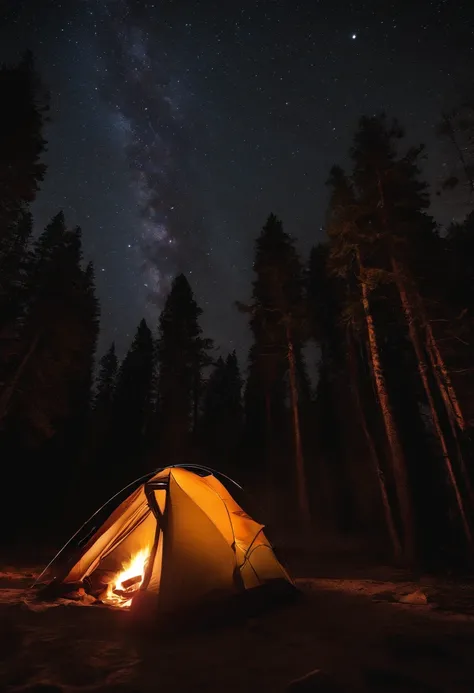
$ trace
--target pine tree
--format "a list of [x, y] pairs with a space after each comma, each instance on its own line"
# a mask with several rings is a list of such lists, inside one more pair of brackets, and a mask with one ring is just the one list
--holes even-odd
[[229, 420], [235, 428], [236, 433], [239, 437], [241, 434], [243, 421], [242, 392], [243, 384], [236, 352], [234, 349], [227, 357], [225, 362], [226, 404], [226, 409], [228, 413]]
[[[110, 480], [115, 478], [116, 466], [112, 458], [112, 445], [114, 440], [113, 407], [118, 368], [118, 360], [115, 349], [115, 343], [113, 343], [99, 361], [97, 376], [95, 381], [87, 423], [86, 440], [83, 451], [82, 462], [79, 467], [80, 476], [86, 485], [77, 485], [86, 493], [91, 509], [98, 504], [103, 503], [110, 491]], [[90, 478], [94, 478], [94, 493], [91, 493]]]
[[17, 66], [0, 66], [0, 91], [2, 106], [0, 113], [0, 238], [9, 232], [10, 227], [16, 224], [22, 212], [26, 211], [26, 206], [35, 199], [40, 183], [43, 180], [46, 168], [40, 159], [47, 145], [43, 137], [43, 131], [48, 109], [48, 98], [41, 84], [36, 71], [32, 54], [28, 51]]
[[237, 357], [234, 350], [225, 360], [221, 356], [217, 361], [212, 372], [207, 381], [203, 401], [200, 429], [201, 438], [208, 454], [212, 459], [212, 465], [230, 472], [235, 471], [240, 451], [243, 428], [242, 383]]
[[111, 461], [118, 488], [144, 473], [146, 462], [147, 427], [150, 422], [153, 373], [155, 356], [155, 347], [152, 334], [145, 320], [142, 319], [129, 349], [118, 371], [112, 409], [112, 420], [113, 436], [111, 442]]
[[450, 191], [460, 186], [467, 188], [467, 194], [462, 201], [468, 200], [471, 206], [473, 202], [474, 186], [474, 102], [471, 98], [450, 111], [443, 113], [438, 128], [438, 134], [450, 144], [455, 158], [455, 163], [452, 167], [450, 173], [442, 182], [442, 190]]
[[32, 233], [32, 214], [28, 211], [22, 211], [15, 223], [10, 225], [7, 233], [0, 237], [0, 356], [2, 352], [2, 342], [10, 336], [11, 337], [15, 327], [15, 322], [23, 315], [28, 295], [28, 274], [31, 258], [29, 250], [29, 245]]
[[206, 438], [208, 434], [215, 434], [215, 422], [220, 413], [223, 384], [225, 381], [225, 362], [221, 355], [219, 356], [206, 382], [202, 406], [202, 412], [200, 424], [201, 431]]
[[[254, 338], [249, 365], [249, 383], [259, 384], [265, 405], [265, 414], [267, 434], [267, 454], [269, 461], [273, 451], [272, 438], [279, 417], [285, 408], [285, 394], [289, 396], [292, 422], [298, 504], [301, 522], [308, 528], [310, 521], [308, 494], [301, 436], [300, 410], [298, 399], [297, 359], [301, 359], [297, 354], [304, 340], [304, 288], [303, 269], [292, 239], [283, 230], [282, 222], [271, 214], [256, 242], [254, 268], [256, 278], [253, 284], [252, 298], [249, 307], [239, 303], [240, 309], [251, 314], [250, 325]], [[250, 391], [248, 387], [247, 400]]]
[[30, 277], [31, 263], [30, 240], [32, 232], [32, 218], [30, 212], [23, 211], [16, 222], [9, 225], [6, 233], [0, 236], [0, 385], [5, 382], [8, 377], [9, 364], [16, 349], [20, 321], [24, 316], [30, 293]]
[[4, 377], [0, 395], [0, 422], [10, 417], [16, 429], [23, 432], [23, 438], [34, 444], [52, 437], [62, 422], [70, 416], [78, 400], [78, 388], [85, 395], [91, 375], [91, 367], [98, 327], [97, 320], [97, 305], [89, 270], [82, 270], [81, 238], [79, 229], [67, 230], [63, 215], [59, 214], [49, 224], [35, 245], [29, 279], [29, 298], [27, 308], [4, 371]]
[[110, 347], [100, 360], [93, 401], [92, 410], [94, 414], [100, 417], [110, 418], [112, 404], [114, 396], [118, 366], [118, 359], [116, 353], [115, 344], [113, 341]]
[[[41, 513], [43, 526], [47, 521], [53, 498], [58, 499], [58, 483], [61, 488], [60, 503], [64, 503], [71, 518], [71, 503], [77, 494], [79, 471], [77, 465], [83, 444], [89, 403], [94, 354], [98, 329], [98, 304], [95, 297], [92, 266], [83, 269], [80, 229], [67, 229], [63, 216], [59, 215], [48, 226], [33, 247], [32, 258], [28, 274], [28, 300], [17, 330], [9, 357], [5, 365], [3, 382], [0, 387], [0, 423], [2, 431], [2, 455], [13, 452], [23, 460], [30, 482], [25, 494], [25, 503], [32, 514]], [[39, 497], [34, 493], [40, 478], [45, 490]], [[13, 481], [17, 482], [16, 469], [11, 469]]]
[[[92, 402], [92, 390], [94, 375], [95, 356], [99, 330], [99, 305], [95, 290], [95, 278], [93, 265], [90, 261], [78, 276], [71, 302], [71, 311], [74, 316], [77, 332], [75, 367], [75, 378], [70, 378], [71, 396], [70, 403], [71, 421], [67, 435], [68, 439], [68, 445], [71, 449], [70, 455], [71, 459], [81, 450], [86, 433], [87, 422]], [[76, 233], [80, 234], [80, 230], [76, 228]]]
[[311, 252], [308, 273], [308, 303], [311, 335], [318, 347], [319, 356], [315, 411], [317, 439], [317, 451], [312, 467], [313, 485], [318, 491], [318, 525], [351, 533], [368, 530], [378, 540], [380, 536], [380, 499], [385, 517], [388, 533], [395, 548], [395, 553], [399, 553], [399, 542], [381, 463], [379, 448], [372, 425], [375, 403], [372, 396], [372, 389], [362, 387], [365, 380], [365, 361], [360, 331], [355, 329], [353, 322], [343, 319], [344, 302], [347, 302], [348, 285], [330, 273], [328, 265], [330, 248], [327, 243], [316, 246]]
[[182, 461], [184, 455], [189, 452], [190, 436], [195, 424], [201, 392], [202, 374], [203, 365], [208, 363], [209, 340], [203, 339], [199, 319], [202, 312], [196, 302], [191, 288], [185, 276], [181, 274], [174, 279], [159, 320], [159, 331], [157, 349], [158, 370], [157, 387], [157, 400], [159, 435], [159, 446], [168, 461]]
[[[363, 324], [374, 385], [390, 452], [392, 471], [403, 530], [403, 546], [406, 558], [410, 563], [414, 557], [414, 524], [412, 503], [405, 457], [394, 415], [381, 358], [380, 344], [375, 325], [371, 303], [371, 293], [385, 278], [385, 274], [377, 268], [368, 267], [365, 259], [372, 256], [373, 231], [360, 225], [359, 220], [361, 216], [353, 186], [342, 170], [334, 166], [329, 183], [332, 190], [328, 219], [327, 230], [330, 241], [330, 266], [335, 275], [345, 280], [347, 284], [345, 319], [352, 325]], [[388, 496], [381, 486], [381, 494], [384, 499], [387, 524], [391, 532], [395, 556], [399, 559], [398, 548], [402, 543], [392, 531], [393, 524], [393, 511], [388, 502]]]

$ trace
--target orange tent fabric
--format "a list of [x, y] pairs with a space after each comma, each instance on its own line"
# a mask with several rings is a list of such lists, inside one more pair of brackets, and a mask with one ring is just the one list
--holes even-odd
[[[119, 505], [83, 548], [81, 555], [62, 580], [66, 583], [82, 581], [99, 569], [110, 575], [118, 575], [139, 556], [143, 558], [140, 569], [140, 585], [128, 603], [134, 610], [170, 613], [200, 604], [208, 598], [235, 594], [279, 579], [291, 583], [291, 579], [277, 559], [264, 533], [264, 526], [250, 518], [235, 501], [221, 482], [212, 474], [202, 476], [184, 468], [172, 467], [163, 469], [143, 484]], [[110, 603], [118, 602], [115, 595]]]

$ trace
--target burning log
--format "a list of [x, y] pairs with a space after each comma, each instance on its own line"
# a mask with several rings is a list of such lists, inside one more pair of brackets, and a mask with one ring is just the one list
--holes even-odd
[[112, 589], [113, 593], [119, 597], [126, 599], [138, 589], [142, 581], [142, 576], [136, 576], [126, 580], [122, 582], [116, 587]]
[[118, 588], [113, 590], [113, 595], [120, 598], [121, 599], [127, 601], [125, 600], [131, 599], [131, 595], [133, 595], [134, 591], [135, 590], [123, 590]]
[[128, 588], [138, 584], [136, 583], [141, 583], [142, 579], [142, 575], [137, 575], [137, 576], [129, 578], [130, 579], [125, 580], [121, 583], [123, 588], [128, 592]]

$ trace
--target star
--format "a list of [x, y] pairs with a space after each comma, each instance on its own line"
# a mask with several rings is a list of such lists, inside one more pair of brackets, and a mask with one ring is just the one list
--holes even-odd
[[353, 33], [351, 37], [353, 40], [357, 38], [357, 34], [355, 33]]

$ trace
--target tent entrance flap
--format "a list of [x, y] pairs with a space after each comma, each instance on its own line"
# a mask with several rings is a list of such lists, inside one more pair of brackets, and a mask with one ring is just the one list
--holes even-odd
[[[96, 577], [101, 577], [101, 581], [107, 585], [105, 594], [102, 598], [103, 602], [112, 606], [123, 607], [130, 606], [132, 597], [143, 584], [148, 564], [152, 551], [157, 529], [156, 517], [149, 511], [123, 540], [119, 543], [106, 555], [102, 558], [94, 573], [97, 573]], [[94, 579], [94, 574], [90, 578]]]

